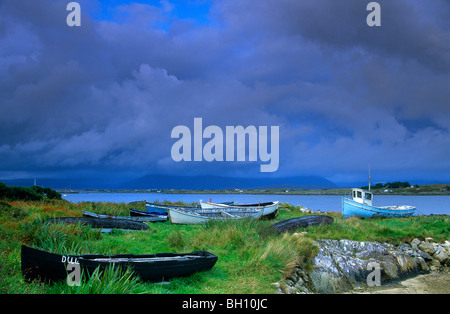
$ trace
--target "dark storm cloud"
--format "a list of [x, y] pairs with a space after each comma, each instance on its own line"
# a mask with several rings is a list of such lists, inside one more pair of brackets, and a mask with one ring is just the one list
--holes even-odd
[[378, 1], [382, 9], [382, 29], [367, 27], [366, 18], [369, 12], [365, 10], [369, 1], [342, 0], [338, 1], [329, 0], [303, 1], [288, 0], [282, 1], [265, 1], [255, 6], [253, 1], [244, 1], [234, 0], [220, 2], [225, 13], [225, 23], [229, 23], [236, 30], [247, 30], [250, 36], [258, 35], [275, 37], [284, 36], [300, 36], [314, 42], [336, 48], [346, 49], [353, 48], [361, 48], [373, 53], [383, 53], [404, 59], [414, 59], [444, 71], [449, 69], [450, 59], [450, 44], [448, 40], [449, 16], [450, 4], [444, 0], [438, 0], [428, 4], [421, 1], [408, 1], [404, 0], [394, 1]]
[[83, 11], [81, 28], [70, 28], [65, 23], [65, 1], [6, 1], [0, 4], [0, 171], [27, 171], [51, 169], [97, 169], [123, 171], [194, 173], [241, 173], [258, 169], [253, 165], [174, 163], [170, 155], [172, 128], [178, 125], [193, 126], [193, 117], [202, 117], [205, 125], [280, 125], [280, 166], [278, 174], [318, 174], [337, 180], [365, 170], [369, 162], [384, 175], [396, 172], [409, 177], [416, 170], [439, 179], [449, 174], [450, 166], [446, 161], [450, 147], [450, 58], [450, 4], [444, 0], [436, 0], [431, 3], [420, 1], [379, 1], [382, 9], [382, 27], [370, 28], [366, 23], [368, 1], [332, 0], [306, 1], [267, 1], [233, 0], [212, 2], [208, 18], [202, 10], [201, 23], [175, 15], [178, 3], [166, 1], [161, 5], [139, 3], [123, 4], [102, 10], [109, 14], [107, 19], [92, 19], [105, 3], [94, 1], [79, 1]]

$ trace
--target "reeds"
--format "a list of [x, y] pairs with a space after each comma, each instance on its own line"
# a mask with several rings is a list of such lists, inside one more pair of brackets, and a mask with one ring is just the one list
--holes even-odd
[[81, 281], [79, 285], [69, 286], [63, 283], [53, 289], [60, 291], [62, 289], [64, 293], [81, 294], [112, 294], [135, 293], [139, 293], [143, 292], [142, 287], [138, 286], [140, 279], [136, 276], [131, 268], [126, 268], [124, 269], [115, 265], [110, 265], [105, 269], [101, 269], [97, 267], [92, 274], [81, 273]]
[[85, 254], [89, 253], [88, 243], [92, 240], [99, 240], [102, 236], [99, 230], [94, 230], [87, 226], [83, 226], [79, 223], [73, 224], [59, 224], [43, 222], [39, 218], [32, 221], [21, 226], [22, 230], [22, 236], [23, 242], [27, 244], [43, 250], [60, 254]]

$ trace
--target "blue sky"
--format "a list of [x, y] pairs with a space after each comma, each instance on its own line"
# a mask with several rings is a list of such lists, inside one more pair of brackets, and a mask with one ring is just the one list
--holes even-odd
[[170, 19], [177, 19], [192, 20], [198, 25], [208, 24], [210, 22], [209, 13], [212, 3], [211, 1], [205, 0], [170, 1], [162, 1], [158, 0], [148, 1], [143, 0], [139, 1], [112, 0], [110, 1], [99, 1], [93, 5], [89, 13], [92, 18], [99, 21], [105, 20], [112, 21], [118, 20], [116, 10], [119, 6], [126, 7], [135, 4], [141, 4], [146, 6], [150, 6], [162, 9], [166, 17], [170, 17]]
[[424, 1], [416, 0], [380, 1], [382, 27], [367, 27], [367, 1], [339, 0], [273, 0], [109, 1], [81, 0], [82, 27], [67, 27], [67, 1], [41, 0], [3, 0], [0, 6], [0, 180], [22, 178], [97, 177], [131, 179], [148, 174], [188, 175], [260, 176], [260, 162], [175, 162], [171, 157], [171, 130], [178, 125], [193, 127], [194, 117], [202, 117], [204, 125], [229, 126], [279, 126], [279, 169], [269, 175], [278, 177], [317, 175], [342, 184], [365, 182], [369, 163], [374, 181], [449, 182], [450, 174], [450, 18], [450, 3], [445, 0]]

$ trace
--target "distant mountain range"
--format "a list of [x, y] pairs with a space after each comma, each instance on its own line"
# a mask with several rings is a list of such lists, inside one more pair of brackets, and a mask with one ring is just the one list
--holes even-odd
[[[49, 187], [56, 189], [175, 189], [196, 190], [205, 189], [209, 190], [228, 189], [249, 189], [268, 188], [325, 189], [330, 189], [339, 187], [336, 184], [320, 176], [298, 176], [279, 178], [266, 178], [262, 177], [254, 178], [240, 178], [216, 176], [181, 176], [159, 175], [146, 175], [142, 177], [131, 181], [112, 180], [104, 181], [100, 178], [79, 178], [73, 179], [69, 178], [59, 179], [54, 179], [38, 178], [36, 183], [40, 186]], [[34, 184], [34, 179], [1, 180], [0, 181], [8, 185], [25, 186], [30, 186]]]
[[[110, 175], [106, 178], [99, 175], [94, 176], [57, 178], [36, 178], [36, 184], [43, 187], [50, 187], [54, 189], [65, 190], [73, 189], [77, 190], [86, 189], [118, 189], [125, 190], [170, 189], [200, 190], [239, 189], [279, 188], [288, 189], [328, 189], [366, 186], [368, 182], [336, 183], [328, 180], [320, 176], [310, 176], [274, 177], [265, 177], [261, 176], [240, 178], [241, 177], [205, 176], [183, 176], [161, 175], [147, 175], [132, 180], [121, 177], [114, 177]], [[0, 177], [0, 181], [10, 186], [32, 186], [35, 178], [2, 180]], [[444, 182], [409, 180], [411, 184], [425, 185], [426, 184], [440, 184]]]
[[126, 183], [125, 186], [130, 189], [189, 189], [193, 190], [206, 189], [212, 190], [225, 189], [244, 189], [267, 188], [285, 188], [310, 189], [337, 188], [336, 184], [322, 177], [316, 176], [302, 176], [279, 178], [239, 178], [215, 176], [198, 176], [194, 177], [180, 176], [152, 175], [148, 175]]

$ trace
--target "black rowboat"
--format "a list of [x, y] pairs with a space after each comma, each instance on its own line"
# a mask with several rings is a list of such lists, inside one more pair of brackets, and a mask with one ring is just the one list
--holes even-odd
[[152, 217], [160, 219], [168, 220], [168, 213], [160, 214], [162, 213], [154, 212], [142, 211], [131, 208], [130, 209], [130, 216], [133, 217]]
[[144, 223], [137, 221], [133, 221], [125, 219], [108, 219], [88, 217], [60, 217], [48, 219], [43, 222], [48, 223], [60, 223], [71, 224], [80, 223], [83, 225], [87, 225], [93, 228], [113, 228], [131, 230], [146, 230], [150, 228]]
[[206, 251], [199, 251], [188, 253], [160, 253], [144, 255], [135, 255], [125, 254], [109, 256], [101, 255], [62, 255], [48, 252], [22, 245], [21, 258], [22, 275], [27, 282], [31, 281], [35, 279], [42, 281], [55, 281], [67, 279], [68, 274], [67, 267], [68, 264], [79, 264], [81, 269], [86, 273], [92, 274], [96, 268], [100, 267], [101, 272], [106, 269], [111, 265], [115, 265], [123, 269], [130, 267], [133, 269], [133, 274], [140, 277], [142, 281], [161, 281], [176, 277], [187, 276], [200, 271], [211, 269], [215, 264], [218, 258], [216, 255]]
[[277, 232], [281, 233], [289, 231], [295, 231], [296, 229], [309, 227], [310, 226], [324, 225], [328, 225], [333, 223], [333, 218], [329, 216], [321, 215], [311, 215], [313, 216], [308, 216], [284, 220], [271, 225]]
[[117, 216], [101, 214], [93, 213], [86, 211], [82, 211], [83, 217], [97, 218], [104, 219], [122, 219], [141, 222], [161, 222], [169, 220], [167, 215], [158, 215], [126, 216]]

